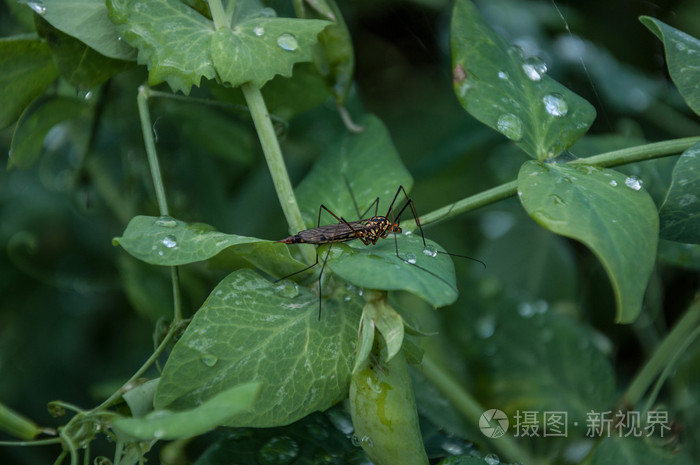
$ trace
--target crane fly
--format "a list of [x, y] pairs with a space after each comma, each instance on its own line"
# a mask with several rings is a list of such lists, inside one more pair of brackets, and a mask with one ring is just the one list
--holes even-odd
[[[297, 234], [277, 241], [286, 244], [330, 244], [319, 274], [319, 321], [321, 314], [321, 307], [322, 291], [321, 280], [333, 244], [358, 239], [366, 246], [377, 244], [378, 240], [387, 238], [390, 233], [394, 233], [397, 258], [407, 263], [414, 264], [410, 261], [399, 256], [398, 245], [395, 234], [403, 232], [400, 226], [400, 217], [409, 205], [420, 232], [424, 247], [427, 247], [420, 222], [412, 199], [407, 194], [403, 186], [399, 186], [385, 216], [378, 216], [379, 196], [360, 217], [364, 216], [374, 207], [374, 215], [370, 218], [353, 221], [348, 221], [341, 216], [338, 216], [321, 203], [319, 210], [317, 227], [301, 231]], [[336, 219], [338, 223], [320, 226], [321, 215], [324, 210]], [[394, 204], [402, 191], [407, 201], [395, 216], [394, 212]], [[285, 279], [308, 270], [319, 264], [319, 257], [317, 253], [315, 263], [277, 280]], [[466, 258], [482, 262], [469, 257], [437, 251], [439, 253]]]

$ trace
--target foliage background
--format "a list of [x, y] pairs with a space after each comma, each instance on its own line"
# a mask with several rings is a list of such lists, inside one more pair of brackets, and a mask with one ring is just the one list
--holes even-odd
[[[152, 333], [160, 318], [169, 318], [172, 304], [168, 272], [136, 262], [111, 243], [134, 214], [157, 215], [137, 116], [136, 89], [146, 78], [144, 67], [132, 67], [98, 89], [79, 89], [80, 98], [97, 99], [103, 122], [94, 134], [96, 151], [86, 158], [80, 149], [92, 130], [83, 120], [50, 131], [42, 158], [33, 169], [0, 173], [0, 400], [43, 425], [60, 425], [46, 412], [45, 403], [59, 398], [81, 406], [91, 406], [118, 387], [152, 351]], [[514, 343], [537, 346], [538, 341], [508, 333], [508, 319], [544, 306], [584, 332], [607, 355], [616, 374], [615, 390], [621, 389], [698, 290], [697, 262], [681, 267], [662, 259], [680, 254], [676, 244], [661, 242], [661, 259], [650, 281], [645, 308], [636, 324], [614, 326], [614, 297], [598, 260], [579, 244], [545, 233], [511, 199], [428, 229], [427, 235], [450, 251], [478, 257], [489, 265], [485, 273], [470, 263], [455, 261], [461, 297], [453, 307], [436, 312], [432, 324], [444, 337], [430, 341], [448, 354], [462, 381], [482, 399], [490, 400], [494, 379], [478, 376], [488, 369], [486, 335], [498, 325], [497, 347], [517, 349]], [[454, 96], [450, 67], [449, 36], [450, 3], [437, 1], [359, 1], [341, 5], [354, 42], [356, 59], [355, 88], [349, 103], [350, 113], [373, 112], [385, 122], [403, 159], [416, 181], [412, 194], [421, 213], [513, 179], [525, 157], [502, 136], [467, 116]], [[700, 127], [667, 80], [661, 43], [636, 20], [640, 14], [652, 15], [694, 36], [700, 37], [700, 9], [695, 1], [558, 3], [574, 33], [589, 41], [582, 55], [588, 71], [562, 47], [569, 37], [553, 3], [504, 1], [479, 3], [483, 13], [510, 41], [539, 47], [553, 77], [592, 102], [599, 113], [591, 134], [605, 135], [583, 141], [573, 152], [580, 156], [644, 142], [699, 134]], [[153, 101], [151, 111], [173, 217], [208, 223], [225, 232], [276, 239], [288, 234], [252, 125], [243, 113], [165, 99]], [[309, 92], [278, 93], [268, 102], [273, 112], [289, 121], [282, 146], [293, 181], [301, 180], [320, 153], [344, 130], [327, 95], [315, 88]], [[185, 308], [189, 314], [197, 309], [222, 274], [194, 265], [183, 269]], [[665, 159], [620, 169], [641, 178], [659, 206], [667, 187], [674, 160]], [[33, 30], [30, 10], [7, 1], [0, 3], [0, 37]], [[47, 463], [56, 455], [52, 449], [2, 449], [0, 455], [18, 463]], [[679, 410], [689, 436], [697, 425], [687, 405], [674, 405], [672, 382], [663, 400]], [[241, 97], [206, 83], [192, 94], [238, 101]], [[680, 371], [677, 389], [698, 388], [699, 379], [690, 371]], [[695, 342], [684, 361], [690, 368], [700, 356], [700, 346]], [[13, 128], [0, 131], [0, 144], [8, 152]], [[448, 425], [447, 431], [463, 432], [464, 424]], [[438, 451], [445, 438], [436, 432]], [[279, 10], [290, 12], [290, 5], [278, 4]]]

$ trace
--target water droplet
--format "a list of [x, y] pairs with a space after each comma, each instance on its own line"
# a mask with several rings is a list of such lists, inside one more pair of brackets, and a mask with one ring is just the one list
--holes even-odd
[[154, 438], [158, 439], [164, 437], [166, 432], [161, 429], [156, 429], [153, 433]]
[[259, 37], [263, 35], [264, 33], [265, 32], [263, 27], [261, 26], [256, 26], [253, 30], [254, 34]]
[[495, 317], [488, 315], [483, 317], [477, 321], [476, 328], [478, 334], [480, 338], [486, 339], [491, 337], [495, 332]]
[[162, 227], [173, 228], [177, 226], [177, 221], [173, 218], [169, 216], [162, 216], [155, 220], [154, 225]]
[[406, 261], [411, 264], [415, 264], [417, 259], [416, 258], [415, 254], [409, 252], [409, 253], [406, 254]]
[[542, 77], [547, 71], [547, 66], [545, 62], [540, 58], [536, 56], [526, 58], [522, 64], [522, 68], [528, 78], [533, 81], [540, 81]]
[[533, 316], [534, 316], [535, 312], [533, 305], [532, 305], [528, 302], [523, 302], [518, 305], [517, 311], [520, 316], [524, 318], [529, 318]]
[[462, 443], [449, 438], [442, 441], [441, 447], [445, 452], [451, 455], [459, 455], [464, 453], [465, 449]]
[[498, 74], [499, 79], [504, 80], [508, 80], [509, 78], [509, 74], [503, 71], [499, 71]]
[[281, 296], [287, 298], [293, 298], [299, 295], [299, 288], [297, 284], [289, 280], [285, 280], [275, 287], [275, 292]]
[[613, 187], [617, 187], [618, 184], [617, 181], [613, 180], [611, 180], [609, 184]]
[[487, 463], [489, 465], [497, 465], [501, 463], [499, 457], [496, 455], [491, 453], [483, 457], [483, 461]]
[[544, 104], [546, 112], [552, 116], [561, 117], [566, 115], [568, 111], [568, 105], [565, 99], [562, 94], [556, 93], [550, 93], [545, 95], [542, 99], [542, 101]]
[[277, 44], [283, 49], [289, 51], [294, 51], [298, 48], [298, 43], [295, 36], [289, 33], [282, 33], [277, 39]]
[[271, 439], [261, 447], [257, 454], [258, 462], [263, 465], [283, 465], [291, 463], [298, 455], [299, 451], [299, 446], [292, 438], [285, 436], [280, 436]]
[[30, 2], [26, 4], [32, 9], [32, 10], [38, 14], [43, 15], [46, 11], [46, 7], [40, 2]]
[[210, 354], [203, 354], [200, 356], [200, 360], [208, 367], [213, 367], [218, 361], [218, 357], [214, 355]]
[[501, 114], [496, 123], [498, 131], [510, 139], [516, 141], [521, 140], [523, 133], [523, 125], [521, 119], [517, 116], [511, 113]]
[[642, 188], [643, 183], [641, 179], [635, 176], [630, 176], [625, 179], [625, 185], [629, 188], [638, 191]]
[[168, 248], [175, 248], [177, 245], [177, 241], [174, 235], [167, 235], [161, 241], [164, 246]]
[[436, 257], [438, 255], [438, 251], [434, 246], [430, 245], [426, 245], [423, 250], [423, 253], [428, 256], [432, 257]]

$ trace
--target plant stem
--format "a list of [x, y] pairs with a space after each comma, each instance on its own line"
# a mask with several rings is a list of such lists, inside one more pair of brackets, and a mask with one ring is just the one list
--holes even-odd
[[609, 152], [568, 162], [568, 164], [576, 165], [577, 164], [594, 165], [602, 167], [610, 167], [675, 155], [681, 153], [700, 141], [700, 137], [687, 137], [642, 145]]
[[[468, 421], [474, 425], [478, 425], [480, 417], [486, 410], [467, 392], [463, 388], [460, 383], [442, 368], [432, 361], [428, 355], [424, 355], [422, 360], [421, 367], [427, 379], [431, 381], [434, 385]], [[509, 460], [516, 460], [525, 464], [536, 463], [533, 457], [525, 450], [510, 436], [505, 435], [495, 439], [484, 436], [493, 448], [497, 450]]]
[[620, 400], [621, 406], [636, 406], [654, 380], [676, 357], [679, 352], [684, 350], [684, 346], [700, 326], [700, 298], [696, 298], [686, 313], [679, 321], [654, 352], [652, 356], [637, 374]]
[[230, 27], [229, 21], [225, 13], [222, 5], [220, 0], [208, 0], [209, 7], [214, 23], [215, 30], [222, 29], [220, 28]]
[[[249, 82], [240, 86], [250, 110], [274, 185], [283, 211], [290, 228], [290, 232], [294, 233], [306, 229], [299, 209], [282, 155], [281, 149], [262, 95], [259, 89], [253, 84]], [[308, 263], [312, 263], [315, 258], [314, 252], [309, 248], [301, 248], [301, 252]]]
[[[567, 164], [574, 165], [583, 164], [604, 167], [611, 167], [675, 155], [681, 153], [700, 141], [700, 137], [688, 137], [638, 146], [609, 152], [568, 162]], [[517, 179], [458, 201], [429, 213], [420, 217], [421, 225], [438, 223], [463, 213], [491, 204], [517, 194]], [[402, 222], [402, 227], [407, 230], [414, 230], [416, 227], [414, 219]]]
[[152, 124], [148, 107], [149, 88], [145, 86], [140, 86], [138, 91], [137, 100], [138, 107], [145, 147], [154, 186], [160, 214], [164, 216], [169, 214], [166, 196], [157, 155], [153, 133]]

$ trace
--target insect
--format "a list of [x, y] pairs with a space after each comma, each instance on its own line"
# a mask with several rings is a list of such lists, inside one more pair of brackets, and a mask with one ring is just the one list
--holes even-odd
[[[386, 238], [390, 233], [394, 233], [396, 252], [396, 256], [403, 261], [412, 264], [409, 260], [400, 257], [395, 234], [403, 232], [400, 226], [400, 217], [409, 205], [421, 234], [424, 248], [426, 244], [421, 225], [413, 201], [408, 195], [404, 187], [400, 185], [387, 211], [386, 215], [382, 216], [378, 215], [379, 196], [360, 217], [365, 216], [374, 206], [374, 215], [370, 218], [353, 221], [348, 221], [338, 216], [321, 203], [319, 210], [317, 227], [301, 231], [295, 235], [277, 241], [288, 244], [330, 244], [319, 273], [319, 321], [321, 316], [321, 303], [322, 293], [321, 279], [333, 244], [358, 239], [366, 246], [377, 244], [378, 240]], [[324, 210], [336, 219], [339, 223], [321, 226], [321, 215]], [[407, 201], [396, 215], [394, 213], [394, 205], [402, 191]], [[319, 257], [317, 253], [315, 263], [277, 280], [285, 279], [308, 270], [319, 264]], [[437, 251], [439, 253], [466, 258], [482, 262], [469, 257]]]

